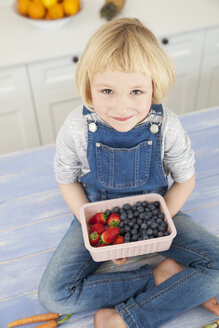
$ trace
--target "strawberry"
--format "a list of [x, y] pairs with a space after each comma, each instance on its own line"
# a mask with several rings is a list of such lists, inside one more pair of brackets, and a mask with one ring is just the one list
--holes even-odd
[[90, 233], [91, 233], [95, 231], [99, 233], [100, 235], [104, 230], [105, 232], [105, 228], [104, 225], [100, 223], [95, 223], [97, 224], [93, 224], [90, 229]]
[[91, 233], [89, 236], [89, 240], [91, 245], [93, 246], [97, 245], [97, 242], [98, 244], [100, 238], [100, 234], [99, 233], [95, 231], [96, 232]]
[[110, 227], [102, 233], [100, 237], [103, 243], [104, 242], [106, 244], [111, 244], [115, 240], [118, 235], [120, 231], [119, 228], [115, 227]]
[[107, 217], [104, 213], [100, 212], [99, 212], [95, 214], [94, 214], [90, 220], [89, 219], [89, 224], [92, 225], [96, 223], [100, 223], [104, 225], [106, 224]]
[[110, 214], [107, 220], [107, 225], [115, 227], [119, 227], [119, 225], [121, 221], [119, 214], [115, 213], [111, 213], [113, 214]]
[[104, 244], [100, 243], [96, 245], [96, 248], [107, 246], [107, 244]]
[[125, 242], [123, 241], [125, 241], [123, 236], [116, 236], [118, 237], [114, 240], [113, 245], [121, 244]]

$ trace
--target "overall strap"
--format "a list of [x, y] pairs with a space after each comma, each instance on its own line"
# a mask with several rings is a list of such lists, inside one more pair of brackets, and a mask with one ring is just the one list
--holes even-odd
[[88, 110], [84, 105], [83, 108], [83, 115], [87, 115], [92, 113], [92, 111]]
[[163, 106], [160, 104], [152, 104], [151, 109], [151, 113], [152, 115], [156, 115], [163, 116]]

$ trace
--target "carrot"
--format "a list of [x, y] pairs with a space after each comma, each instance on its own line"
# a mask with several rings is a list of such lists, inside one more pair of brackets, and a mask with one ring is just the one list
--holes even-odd
[[59, 318], [59, 314], [53, 313], [48, 313], [44, 314], [38, 315], [28, 317], [21, 319], [16, 320], [8, 324], [7, 327], [8, 328], [16, 327], [17, 326], [31, 323], [36, 322], [40, 322], [52, 320], [57, 319]]
[[59, 325], [58, 324], [56, 320], [49, 320], [51, 321], [47, 321], [47, 322], [36, 327], [34, 328], [55, 328]]

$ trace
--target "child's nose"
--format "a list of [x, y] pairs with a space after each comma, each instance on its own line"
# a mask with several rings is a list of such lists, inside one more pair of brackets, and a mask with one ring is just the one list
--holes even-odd
[[127, 98], [125, 97], [120, 97], [119, 99], [118, 97], [115, 106], [116, 104], [116, 112], [119, 114], [123, 114], [123, 115], [129, 111], [130, 104]]

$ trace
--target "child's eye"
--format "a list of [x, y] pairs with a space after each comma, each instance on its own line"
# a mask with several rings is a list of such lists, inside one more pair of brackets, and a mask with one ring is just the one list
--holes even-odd
[[142, 91], [140, 90], [133, 90], [132, 89], [131, 94], [138, 95], [142, 94]]
[[104, 89], [101, 91], [105, 94], [112, 94], [114, 92], [110, 89]]

